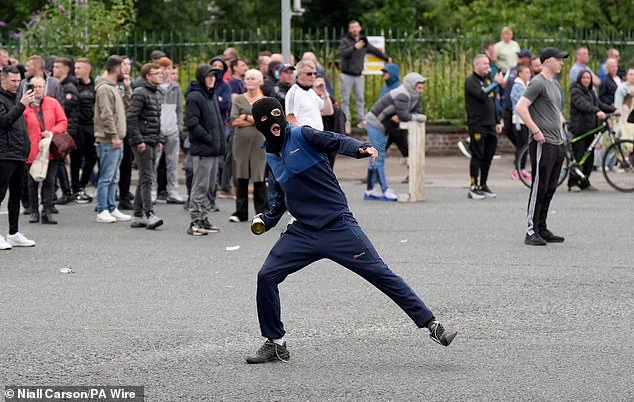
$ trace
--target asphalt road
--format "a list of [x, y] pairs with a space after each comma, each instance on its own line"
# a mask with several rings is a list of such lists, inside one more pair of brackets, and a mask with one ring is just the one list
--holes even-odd
[[[437, 345], [385, 296], [350, 271], [324, 260], [290, 276], [281, 286], [283, 314], [291, 356], [290, 362], [249, 367], [242, 359], [261, 345], [255, 306], [256, 273], [282, 228], [260, 237], [251, 235], [246, 224], [228, 224], [233, 201], [219, 200], [222, 211], [211, 216], [222, 232], [197, 239], [186, 235], [188, 216], [180, 206], [157, 205], [157, 211], [167, 222], [159, 231], [133, 230], [124, 224], [102, 225], [94, 223], [93, 205], [61, 207], [58, 226], [22, 225], [22, 231], [39, 243], [33, 248], [0, 253], [0, 384], [51, 385], [144, 385], [150, 401], [259, 400], [634, 400], [634, 252], [632, 230], [633, 195], [610, 191], [576, 194], [561, 191], [556, 195], [549, 220], [552, 231], [566, 236], [566, 243], [534, 249], [523, 244], [527, 190], [519, 185], [503, 185], [496, 200], [468, 201], [464, 188], [432, 186], [423, 204], [403, 204], [362, 201], [363, 186], [347, 181], [344, 185], [353, 212], [387, 263], [413, 286], [444, 324], [461, 332], [449, 349]], [[71, 267], [76, 274], [60, 274], [62, 267]], [[6, 215], [1, 215], [0, 227], [6, 230]], [[225, 247], [238, 245], [238, 251], [227, 251]]]

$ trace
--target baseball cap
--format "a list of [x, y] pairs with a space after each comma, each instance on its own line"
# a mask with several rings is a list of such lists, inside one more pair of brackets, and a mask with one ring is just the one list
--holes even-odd
[[293, 65], [286, 63], [285, 64], [281, 64], [281, 65], [277, 67], [279, 72], [281, 73], [284, 72], [293, 71], [296, 69]]
[[160, 58], [168, 56], [166, 54], [166, 53], [160, 50], [155, 50], [151, 52], [150, 56], [150, 60], [160, 59]]
[[525, 49], [521, 49], [518, 53], [517, 51], [517, 56], [521, 58], [523, 57], [530, 58], [532, 57], [532, 55], [529, 49], [523, 48]]
[[540, 60], [542, 63], [546, 60], [550, 58], [554, 58], [563, 59], [568, 57], [568, 53], [562, 52], [556, 48], [549, 47], [543, 49], [540, 55]]

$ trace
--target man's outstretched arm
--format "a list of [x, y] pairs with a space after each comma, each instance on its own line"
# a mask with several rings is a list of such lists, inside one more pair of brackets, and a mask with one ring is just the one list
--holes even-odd
[[303, 138], [323, 152], [334, 152], [356, 158], [362, 158], [370, 155], [359, 151], [362, 149], [372, 148], [369, 143], [362, 142], [348, 136], [332, 132], [317, 130], [307, 126], [302, 127]]

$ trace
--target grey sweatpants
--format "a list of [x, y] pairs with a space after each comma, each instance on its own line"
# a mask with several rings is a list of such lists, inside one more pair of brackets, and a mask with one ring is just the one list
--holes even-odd
[[365, 120], [364, 87], [364, 76], [353, 76], [342, 73], [340, 76], [341, 104], [346, 117], [347, 121], [351, 122], [350, 107], [350, 96], [352, 91], [354, 91], [358, 120], [361, 121]]
[[210, 207], [209, 190], [215, 187], [216, 183], [217, 170], [219, 157], [208, 157], [192, 156], [193, 168], [194, 173], [192, 183], [192, 187], [190, 201], [191, 221], [201, 220], [205, 218]]
[[167, 188], [166, 188], [168, 195], [172, 196], [173, 194], [177, 193], [178, 181], [178, 166], [180, 146], [180, 139], [178, 134], [168, 136], [161, 153], [157, 151], [155, 161], [155, 168], [153, 172], [153, 176], [152, 191], [156, 194], [158, 188], [157, 175], [157, 170], [162, 153], [165, 153], [166, 161]]

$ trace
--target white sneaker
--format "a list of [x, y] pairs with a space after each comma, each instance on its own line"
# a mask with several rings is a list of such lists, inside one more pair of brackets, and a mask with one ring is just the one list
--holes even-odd
[[364, 200], [383, 200], [384, 196], [382, 190], [381, 192], [380, 186], [376, 185], [372, 190], [366, 190], [364, 194]]
[[116, 221], [121, 222], [126, 222], [131, 221], [132, 217], [119, 211], [118, 209], [113, 210], [115, 211], [110, 212], [111, 217], [113, 217]]
[[12, 245], [6, 241], [4, 237], [0, 235], [0, 250], [10, 250], [12, 249]]
[[103, 211], [97, 215], [96, 222], [99, 223], [114, 223], [118, 220], [112, 216], [108, 210]]
[[18, 232], [13, 235], [7, 235], [7, 242], [10, 246], [15, 247], [31, 247], [35, 246], [35, 242], [25, 237], [22, 233]]
[[398, 195], [390, 188], [388, 188], [384, 193], [383, 195], [386, 201], [397, 201], [398, 199]]

